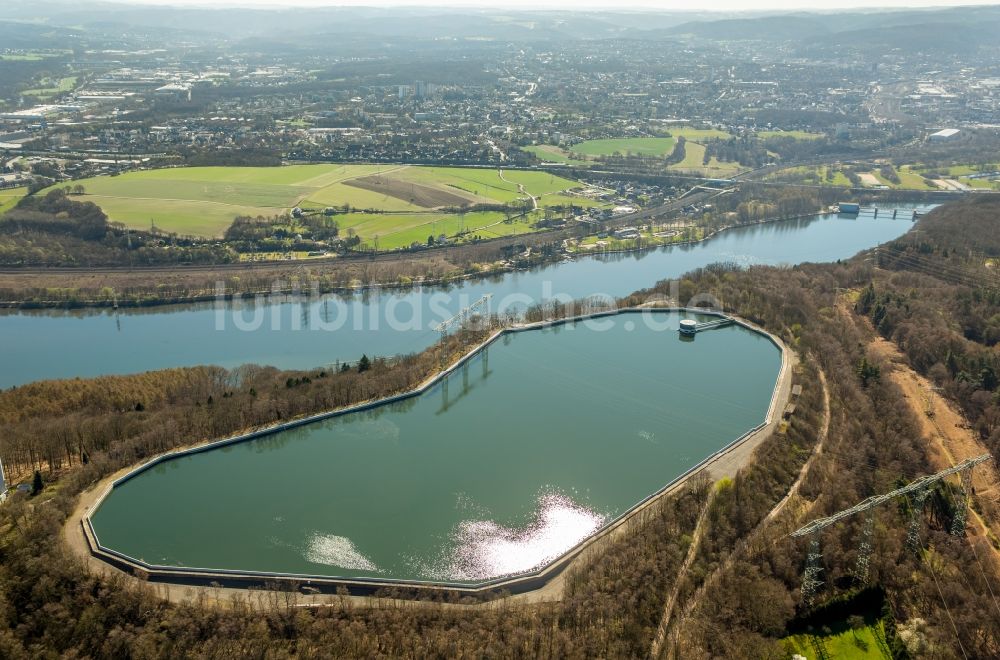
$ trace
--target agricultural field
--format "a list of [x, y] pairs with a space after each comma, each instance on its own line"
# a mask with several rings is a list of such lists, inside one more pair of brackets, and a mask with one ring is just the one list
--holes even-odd
[[15, 206], [20, 199], [25, 196], [27, 192], [27, 188], [23, 187], [15, 188], [0, 189], [0, 215], [1, 215]]
[[457, 213], [454, 209], [479, 204], [502, 204], [535, 198], [539, 208], [572, 204], [585, 207], [602, 205], [594, 199], [570, 194], [573, 189], [583, 187], [578, 182], [544, 172], [438, 167], [387, 165], [294, 165], [271, 168], [223, 167], [175, 168], [135, 172], [112, 177], [98, 177], [72, 182], [84, 186], [85, 194], [77, 199], [98, 203], [112, 220], [140, 229], [156, 228], [165, 232], [206, 237], [220, 237], [239, 214], [253, 217], [282, 215], [297, 206], [308, 212], [321, 212], [331, 206], [339, 212], [334, 216], [343, 232], [351, 231], [367, 243], [373, 244], [376, 236], [382, 250], [426, 241], [429, 235], [453, 236], [461, 231], [484, 238], [532, 231], [532, 223], [543, 215], [541, 209], [509, 223], [501, 211]]

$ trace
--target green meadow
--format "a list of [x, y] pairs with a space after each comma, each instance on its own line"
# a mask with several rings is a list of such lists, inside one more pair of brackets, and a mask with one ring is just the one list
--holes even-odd
[[605, 156], [617, 153], [624, 155], [629, 154], [642, 156], [661, 157], [670, 154], [674, 148], [675, 140], [671, 137], [637, 137], [635, 138], [615, 138], [588, 140], [575, 145], [571, 148], [571, 152], [592, 156]]
[[822, 649], [826, 657], [847, 660], [891, 660], [892, 657], [886, 644], [884, 625], [881, 620], [868, 621], [860, 628], [852, 629], [844, 624], [837, 625], [818, 634], [800, 634], [788, 637], [783, 640], [786, 649], [790, 656], [796, 654], [809, 658], [824, 657], [818, 655], [818, 649]]
[[708, 163], [704, 162], [706, 148], [704, 142], [715, 139], [725, 139], [731, 137], [729, 133], [716, 129], [703, 129], [686, 126], [675, 126], [668, 129], [672, 137], [649, 137], [600, 139], [584, 141], [571, 147], [568, 152], [551, 146], [541, 145], [525, 148], [536, 154], [541, 159], [573, 165], [584, 165], [584, 162], [572, 159], [569, 154], [578, 154], [594, 159], [600, 156], [607, 156], [615, 154], [651, 157], [666, 157], [673, 152], [677, 138], [685, 137], [685, 157], [681, 162], [670, 165], [668, 169], [708, 176], [728, 177], [742, 168], [736, 163], [721, 162], [713, 157]]

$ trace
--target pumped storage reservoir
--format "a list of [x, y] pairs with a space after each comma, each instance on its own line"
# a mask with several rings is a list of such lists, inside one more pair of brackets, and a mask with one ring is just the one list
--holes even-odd
[[328, 577], [410, 580], [472, 585], [531, 572], [546, 566], [657, 491], [764, 421], [781, 366], [781, 350], [766, 336], [736, 324], [701, 333], [691, 342], [678, 341], [680, 312], [650, 314], [630, 314], [505, 335], [425, 393], [407, 400], [312, 423], [295, 429], [160, 462], [115, 486], [91, 515], [91, 525], [102, 547], [148, 565]]

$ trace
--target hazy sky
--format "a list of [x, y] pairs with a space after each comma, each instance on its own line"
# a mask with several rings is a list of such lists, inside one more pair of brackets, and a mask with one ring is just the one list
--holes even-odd
[[810, 10], [831, 10], [847, 8], [895, 8], [1000, 4], [1000, 0], [704, 0], [696, 1], [686, 0], [116, 0], [132, 4], [155, 4], [192, 5], [212, 7], [227, 6], [282, 7], [295, 6], [411, 6], [464, 7], [500, 9], [564, 9], [597, 8], [622, 9], [631, 8], [658, 9], [666, 11], [709, 11]]

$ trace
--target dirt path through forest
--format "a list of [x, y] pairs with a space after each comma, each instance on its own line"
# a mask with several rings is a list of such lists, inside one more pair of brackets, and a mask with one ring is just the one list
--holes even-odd
[[655, 659], [660, 657], [675, 604], [679, 595], [680, 589], [683, 583], [683, 577], [690, 568], [697, 556], [701, 541], [705, 535], [706, 521], [713, 502], [716, 491], [714, 487], [710, 492], [709, 496], [704, 505], [697, 521], [685, 559], [674, 581], [673, 588], [664, 607], [663, 613], [651, 646], [650, 658]]
[[[689, 621], [699, 602], [710, 586], [720, 578], [723, 572], [732, 566], [734, 559], [756, 543], [763, 532], [776, 517], [797, 494], [802, 481], [815, 461], [822, 453], [822, 449], [829, 432], [831, 421], [831, 409], [829, 392], [825, 372], [818, 370], [819, 381], [823, 389], [823, 420], [818, 439], [813, 451], [800, 470], [799, 474], [784, 497], [770, 510], [761, 521], [714, 570], [709, 573], [684, 605], [678, 621]], [[694, 555], [704, 533], [702, 524], [713, 499], [709, 498], [696, 527], [692, 547], [675, 581], [675, 588], [666, 604], [663, 617], [651, 647], [650, 659], [656, 660], [664, 655], [667, 630], [683, 576], [693, 562], [692, 551]], [[669, 648], [669, 657], [677, 657], [677, 648]], [[675, 632], [682, 623], [675, 625]]]
[[[920, 427], [922, 435], [929, 440], [929, 454], [934, 470], [943, 470], [964, 460], [988, 453], [987, 448], [980, 442], [964, 417], [951, 403], [932, 389], [932, 383], [914, 371], [896, 345], [877, 336], [869, 345], [870, 352], [884, 363], [882, 373], [901, 389]], [[995, 465], [989, 461], [972, 469], [973, 496], [978, 502], [979, 513], [973, 507], [968, 518], [968, 534], [981, 537], [988, 542], [975, 544], [979, 548], [990, 547], [995, 567], [1000, 567], [1000, 556], [993, 543], [1000, 538], [1000, 507], [997, 502], [1000, 497], [1000, 486]]]

